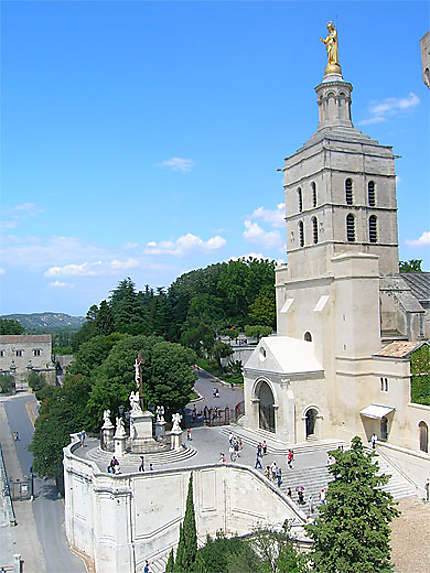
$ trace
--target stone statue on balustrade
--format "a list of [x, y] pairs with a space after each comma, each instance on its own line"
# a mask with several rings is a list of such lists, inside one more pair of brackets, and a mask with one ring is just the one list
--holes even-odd
[[111, 411], [108, 409], [103, 411], [103, 421], [102, 430], [109, 429], [113, 428], [113, 426], [110, 416], [111, 418]]
[[140, 395], [138, 389], [135, 393], [133, 390], [130, 394], [129, 398], [130, 408], [130, 415], [133, 417], [142, 416], [143, 412], [140, 403]]
[[165, 411], [164, 406], [160, 406], [159, 404], [156, 409], [156, 422], [165, 422], [164, 417]]
[[182, 418], [182, 416], [178, 413], [172, 415], [172, 433], [177, 433], [182, 432], [182, 429], [180, 425]]

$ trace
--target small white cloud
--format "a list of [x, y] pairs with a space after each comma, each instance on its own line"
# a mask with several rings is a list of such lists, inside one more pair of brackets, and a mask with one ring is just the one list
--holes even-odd
[[138, 267], [140, 262], [136, 259], [132, 258], [129, 258], [125, 260], [121, 260], [115, 259], [111, 261], [111, 265], [112, 269], [117, 270], [129, 269]]
[[406, 240], [406, 243], [411, 246], [420, 247], [430, 246], [430, 231], [424, 231], [418, 239], [412, 240]]
[[137, 249], [135, 248], [139, 247], [139, 243], [135, 242], [126, 242], [124, 246], [125, 249]]
[[0, 267], [0, 275], [4, 275], [6, 274], [6, 270], [4, 268]]
[[62, 266], [55, 266], [51, 267], [44, 273], [46, 277], [63, 276], [95, 276], [100, 273], [101, 265], [102, 265], [101, 261], [96, 261], [98, 262], [92, 263], [87, 262], [80, 264], [69, 264]]
[[253, 258], [253, 259], [262, 260], [270, 258], [265, 256], [261, 253], [255, 252], [249, 252], [249, 253], [239, 256], [233, 256], [228, 259], [228, 261], [237, 261], [237, 260]]
[[187, 173], [191, 171], [194, 166], [194, 160], [180, 157], [172, 157], [172, 158], [165, 160], [160, 163], [161, 166], [168, 168], [174, 171], [178, 171], [183, 173]]
[[32, 215], [39, 213], [41, 210], [35, 203], [29, 202], [24, 202], [26, 203], [17, 204], [14, 208], [14, 210], [18, 212], [27, 214]]
[[358, 122], [361, 125], [367, 125], [381, 123], [419, 105], [420, 101], [419, 97], [415, 93], [410, 92], [407, 97], [401, 98], [390, 97], [385, 99], [380, 102], [375, 102], [369, 106], [370, 117]]
[[49, 286], [53, 288], [71, 288], [73, 285], [70, 283], [63, 282], [58, 280], [56, 280], [49, 283]]
[[154, 255], [166, 255], [181, 256], [192, 251], [211, 251], [219, 249], [225, 246], [226, 240], [222, 237], [218, 235], [210, 238], [206, 241], [191, 233], [188, 233], [178, 238], [176, 241], [163, 241], [159, 242], [151, 241], [146, 244], [144, 251], [145, 254]]
[[242, 234], [247, 241], [255, 243], [260, 244], [266, 247], [280, 247], [282, 243], [281, 237], [279, 231], [266, 231], [257, 223], [250, 220], [245, 220], [244, 224], [245, 226], [245, 230]]
[[285, 222], [284, 220], [285, 216], [285, 203], [279, 203], [273, 210], [262, 207], [255, 209], [249, 218], [252, 219], [258, 219], [265, 222], [269, 223], [272, 227], [280, 228], [284, 226]]

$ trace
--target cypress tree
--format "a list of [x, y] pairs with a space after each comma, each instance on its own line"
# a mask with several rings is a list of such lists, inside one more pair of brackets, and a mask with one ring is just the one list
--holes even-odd
[[174, 573], [191, 573], [195, 567], [197, 552], [197, 537], [193, 496], [193, 477], [191, 473], [188, 489], [185, 514], [183, 523], [180, 527], [180, 533], [174, 568]]
[[172, 549], [169, 555], [169, 557], [166, 566], [165, 573], [174, 573], [174, 554], [173, 549]]
[[390, 521], [399, 514], [391, 495], [380, 488], [389, 481], [389, 476], [377, 475], [379, 470], [377, 463], [373, 462], [374, 454], [366, 452], [360, 438], [356, 436], [352, 441], [351, 449], [345, 451], [337, 450], [330, 453], [336, 461], [330, 467], [330, 472], [335, 479], [329, 484], [325, 505], [320, 506], [319, 515], [313, 524], [306, 527], [308, 533], [314, 542], [312, 557], [314, 573], [388, 573], [393, 570], [390, 561]]

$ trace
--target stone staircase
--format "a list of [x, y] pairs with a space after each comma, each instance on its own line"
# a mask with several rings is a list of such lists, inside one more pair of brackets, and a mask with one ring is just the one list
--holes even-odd
[[290, 444], [276, 440], [271, 432], [261, 430], [255, 431], [243, 428], [239, 425], [221, 426], [219, 430], [222, 435], [228, 436], [231, 432], [235, 435], [240, 437], [245, 445], [249, 445], [256, 448], [258, 444], [264, 440], [266, 441], [268, 448], [267, 450], [269, 454], [278, 455], [286, 455], [289, 448], [293, 449], [295, 454], [304, 453], [311, 451], [329, 451], [347, 444], [341, 440], [311, 440], [297, 444]]
[[[332, 479], [327, 466], [313, 466], [315, 467], [287, 469], [283, 472], [283, 482], [280, 489], [286, 494], [289, 487], [291, 488], [292, 496], [292, 500], [298, 504], [298, 497], [296, 487], [304, 486], [304, 493], [305, 505], [299, 506], [307, 515], [315, 516], [319, 502], [319, 495], [322, 488], [327, 488], [329, 483]], [[376, 460], [380, 466], [380, 472], [391, 476], [389, 481], [382, 489], [390, 493], [395, 500], [417, 496], [416, 488], [402, 475], [381, 456], [377, 456]], [[309, 502], [310, 495], [312, 496], [313, 510], [312, 512]]]
[[[163, 465], [176, 463], [191, 458], [197, 453], [196, 449], [187, 445], [180, 450], [173, 450], [162, 452], [144, 454], [145, 471], [149, 469], [149, 465], [152, 464], [154, 469]], [[101, 469], [106, 469], [111, 459], [114, 454], [103, 450], [99, 447], [95, 447], [87, 452], [86, 457], [90, 460], [96, 462]], [[128, 468], [134, 466], [136, 472], [140, 462], [140, 455], [128, 453], [126, 455], [118, 458], [121, 468]]]

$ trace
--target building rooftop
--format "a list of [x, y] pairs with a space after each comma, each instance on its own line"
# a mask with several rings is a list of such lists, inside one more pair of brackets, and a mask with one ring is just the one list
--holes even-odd
[[396, 341], [387, 345], [374, 355], [378, 357], [397, 358], [407, 358], [409, 354], [425, 343], [426, 342], [418, 341], [413, 342], [407, 341]]
[[402, 273], [401, 277], [407, 284], [410, 288], [414, 296], [421, 302], [430, 302], [430, 272], [409, 272], [407, 273]]
[[43, 334], [39, 335], [0, 335], [0, 344], [13, 344], [36, 343], [51, 343], [52, 338], [50, 334]]

